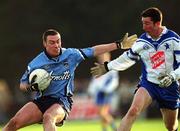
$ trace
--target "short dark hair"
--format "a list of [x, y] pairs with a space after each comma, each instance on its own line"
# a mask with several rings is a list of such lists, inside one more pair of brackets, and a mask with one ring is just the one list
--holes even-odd
[[51, 35], [55, 35], [59, 34], [60, 35], [58, 31], [54, 29], [50, 29], [46, 30], [43, 34], [42, 38], [43, 42], [46, 42], [47, 38], [47, 36]]
[[162, 22], [163, 17], [162, 14], [162, 13], [158, 8], [154, 7], [151, 7], [145, 10], [141, 13], [141, 17], [150, 17], [151, 19], [154, 23], [158, 22]]

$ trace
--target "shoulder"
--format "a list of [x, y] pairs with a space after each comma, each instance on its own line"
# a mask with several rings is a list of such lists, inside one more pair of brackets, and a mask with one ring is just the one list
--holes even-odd
[[[67, 56], [76, 57], [80, 55], [81, 54], [79, 50], [80, 49], [74, 48], [62, 48], [62, 56], [66, 56], [67, 58]], [[60, 57], [61, 57], [61, 56], [60, 55]]]
[[43, 52], [39, 53], [31, 62], [31, 63], [39, 60], [45, 57], [45, 53]]
[[144, 48], [144, 45], [150, 45], [151, 43], [150, 39], [148, 37], [147, 39], [146, 33], [143, 33], [136, 41], [133, 45], [132, 48], [131, 48], [134, 53], [136, 52], [137, 53]]
[[147, 33], [143, 33], [137, 40], [136, 43], [149, 43], [149, 45], [152, 41], [152, 39], [148, 37], [147, 38]]
[[83, 58], [84, 59], [91, 57], [93, 57], [94, 52], [94, 48], [90, 47], [86, 47], [88, 48], [78, 48], [80, 49], [76, 48], [68, 48], [66, 52], [70, 52], [69, 53], [74, 55], [74, 53], [76, 57], [76, 54], [79, 58], [79, 56]]
[[144, 33], [140, 35], [139, 39], [147, 39], [147, 37], [146, 33]]
[[171, 30], [167, 29], [166, 28], [166, 33], [165, 31], [160, 40], [160, 42], [164, 42], [168, 41], [171, 42], [175, 42], [179, 43], [180, 39], [179, 35], [175, 32]]
[[145, 33], [141, 34], [141, 35], [136, 41], [134, 45], [139, 46], [140, 46], [146, 43], [149, 44], [153, 41], [151, 39], [147, 37], [147, 33]]
[[172, 30], [170, 30], [168, 29], [166, 34], [168, 38], [169, 37], [173, 37], [179, 39], [180, 38], [178, 34]]
[[79, 50], [77, 48], [62, 48], [62, 53], [75, 53]]
[[44, 51], [40, 53], [28, 64], [31, 66], [35, 65], [39, 65], [42, 61], [46, 61], [44, 60], [48, 58], [47, 57], [44, 52]]

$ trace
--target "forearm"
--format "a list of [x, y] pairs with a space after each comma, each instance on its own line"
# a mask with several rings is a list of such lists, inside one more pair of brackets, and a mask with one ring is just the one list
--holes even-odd
[[136, 34], [134, 35], [128, 36], [128, 33], [126, 33], [122, 39], [111, 43], [107, 44], [98, 45], [93, 47], [94, 49], [94, 56], [96, 56], [102, 54], [106, 52], [109, 52], [119, 48], [123, 49], [127, 49], [131, 48], [131, 47], [136, 40], [137, 40], [137, 36]]
[[124, 53], [120, 56], [114, 60], [108, 63], [107, 66], [109, 70], [114, 70], [121, 71], [125, 70], [135, 64], [135, 61], [131, 60], [127, 55], [126, 52]]
[[114, 41], [113, 43], [105, 44], [98, 45], [93, 47], [94, 49], [94, 56], [97, 56], [101, 54], [115, 50], [118, 48], [116, 43]]
[[31, 86], [26, 83], [20, 83], [20, 90], [25, 91], [27, 91], [27, 88]]
[[38, 84], [37, 83], [31, 84], [24, 83], [20, 83], [20, 89], [23, 91], [29, 91], [30, 92], [35, 91], [39, 91], [38, 86]]

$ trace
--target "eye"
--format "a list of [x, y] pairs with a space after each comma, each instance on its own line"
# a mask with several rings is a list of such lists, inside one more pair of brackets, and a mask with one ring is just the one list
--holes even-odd
[[49, 41], [49, 44], [52, 45], [56, 42], [53, 41]]

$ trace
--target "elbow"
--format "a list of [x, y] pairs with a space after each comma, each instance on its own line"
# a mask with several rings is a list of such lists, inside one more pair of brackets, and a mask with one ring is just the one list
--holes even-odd
[[19, 86], [20, 90], [25, 91], [27, 91], [28, 84], [22, 83], [21, 82]]

